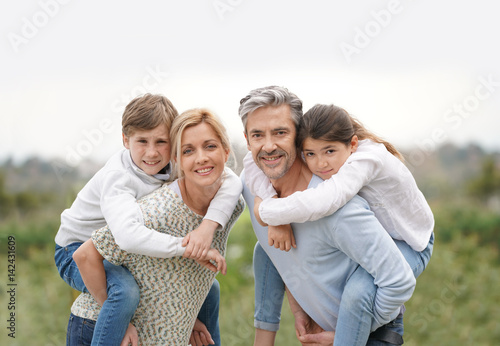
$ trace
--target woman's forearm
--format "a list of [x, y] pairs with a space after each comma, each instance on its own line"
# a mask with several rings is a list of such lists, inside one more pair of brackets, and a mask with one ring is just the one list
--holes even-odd
[[93, 242], [89, 239], [77, 249], [73, 255], [73, 258], [79, 269], [83, 280], [88, 291], [101, 306], [107, 298], [107, 287], [106, 276], [104, 268], [103, 259], [104, 259], [94, 246]]

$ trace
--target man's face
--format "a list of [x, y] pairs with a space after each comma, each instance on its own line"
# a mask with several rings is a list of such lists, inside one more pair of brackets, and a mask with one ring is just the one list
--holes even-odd
[[252, 153], [253, 158], [259, 168], [271, 179], [278, 179], [284, 176], [288, 171], [296, 159], [296, 149], [295, 144], [296, 128], [291, 115], [291, 110], [289, 105], [282, 105], [280, 106], [269, 106], [258, 109], [248, 115], [245, 136], [247, 140], [247, 147]]

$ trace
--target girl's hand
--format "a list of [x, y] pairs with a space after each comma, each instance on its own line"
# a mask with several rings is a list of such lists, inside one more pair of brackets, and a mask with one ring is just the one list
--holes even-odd
[[287, 224], [288, 225], [272, 226], [268, 226], [268, 241], [269, 245], [284, 251], [288, 251], [292, 248], [290, 247], [297, 248], [295, 239], [291, 225]]

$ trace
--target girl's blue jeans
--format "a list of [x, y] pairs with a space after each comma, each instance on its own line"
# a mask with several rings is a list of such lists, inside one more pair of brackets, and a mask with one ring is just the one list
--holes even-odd
[[[114, 265], [105, 260], [104, 264], [108, 288], [108, 298], [103, 305], [99, 314], [97, 321], [90, 320], [71, 315], [68, 325], [67, 345], [120, 345], [130, 321], [139, 303], [140, 293], [138, 286], [132, 275], [125, 267]], [[73, 254], [82, 243], [73, 243], [64, 247], [56, 245], [55, 256], [55, 262], [59, 273], [65, 282], [78, 291], [88, 293], [77, 266], [72, 257]], [[220, 337], [218, 316], [219, 312], [220, 289], [217, 281], [215, 281], [203, 305], [198, 317], [206, 326], [216, 344], [220, 346]]]
[[[368, 340], [374, 319], [373, 310], [373, 298], [377, 289], [372, 276], [359, 266], [351, 276], [346, 284], [340, 305], [334, 345], [391, 345], [380, 341]], [[254, 251], [255, 302], [254, 327], [269, 331], [278, 331], [285, 286], [278, 272], [269, 258], [257, 241]], [[432, 234], [427, 248], [421, 252], [414, 251], [409, 245], [402, 241], [395, 240], [396, 244], [409, 264], [416, 278], [420, 275], [426, 267], [431, 257], [434, 241], [434, 234]], [[403, 325], [402, 316], [398, 316], [395, 320], [383, 327], [397, 332], [402, 335], [403, 331]]]

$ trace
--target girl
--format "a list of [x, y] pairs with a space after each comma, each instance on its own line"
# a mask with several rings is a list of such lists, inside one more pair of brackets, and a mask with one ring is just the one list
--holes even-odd
[[[430, 208], [423, 195], [419, 190], [412, 175], [402, 161], [402, 156], [393, 146], [368, 131], [344, 110], [334, 105], [316, 105], [303, 116], [298, 130], [297, 143], [310, 170], [325, 181], [316, 188], [298, 192], [286, 198], [268, 198], [276, 195], [267, 177], [247, 157], [244, 161], [248, 186], [253, 193], [261, 198], [257, 200], [255, 209], [263, 223], [269, 224], [269, 242], [277, 248], [289, 250], [291, 245], [295, 246], [292, 232], [273, 226], [317, 220], [336, 211], [357, 194], [366, 199], [375, 215], [397, 244], [417, 277], [425, 268], [432, 252], [434, 219]], [[368, 285], [374, 286], [372, 277], [365, 270], [357, 270], [349, 280], [350, 288], [346, 287], [341, 303], [335, 338], [335, 345], [350, 345], [365, 344], [370, 332], [380, 326], [372, 317], [365, 313], [364, 302], [371, 302], [367, 295], [374, 290], [367, 289]]]

